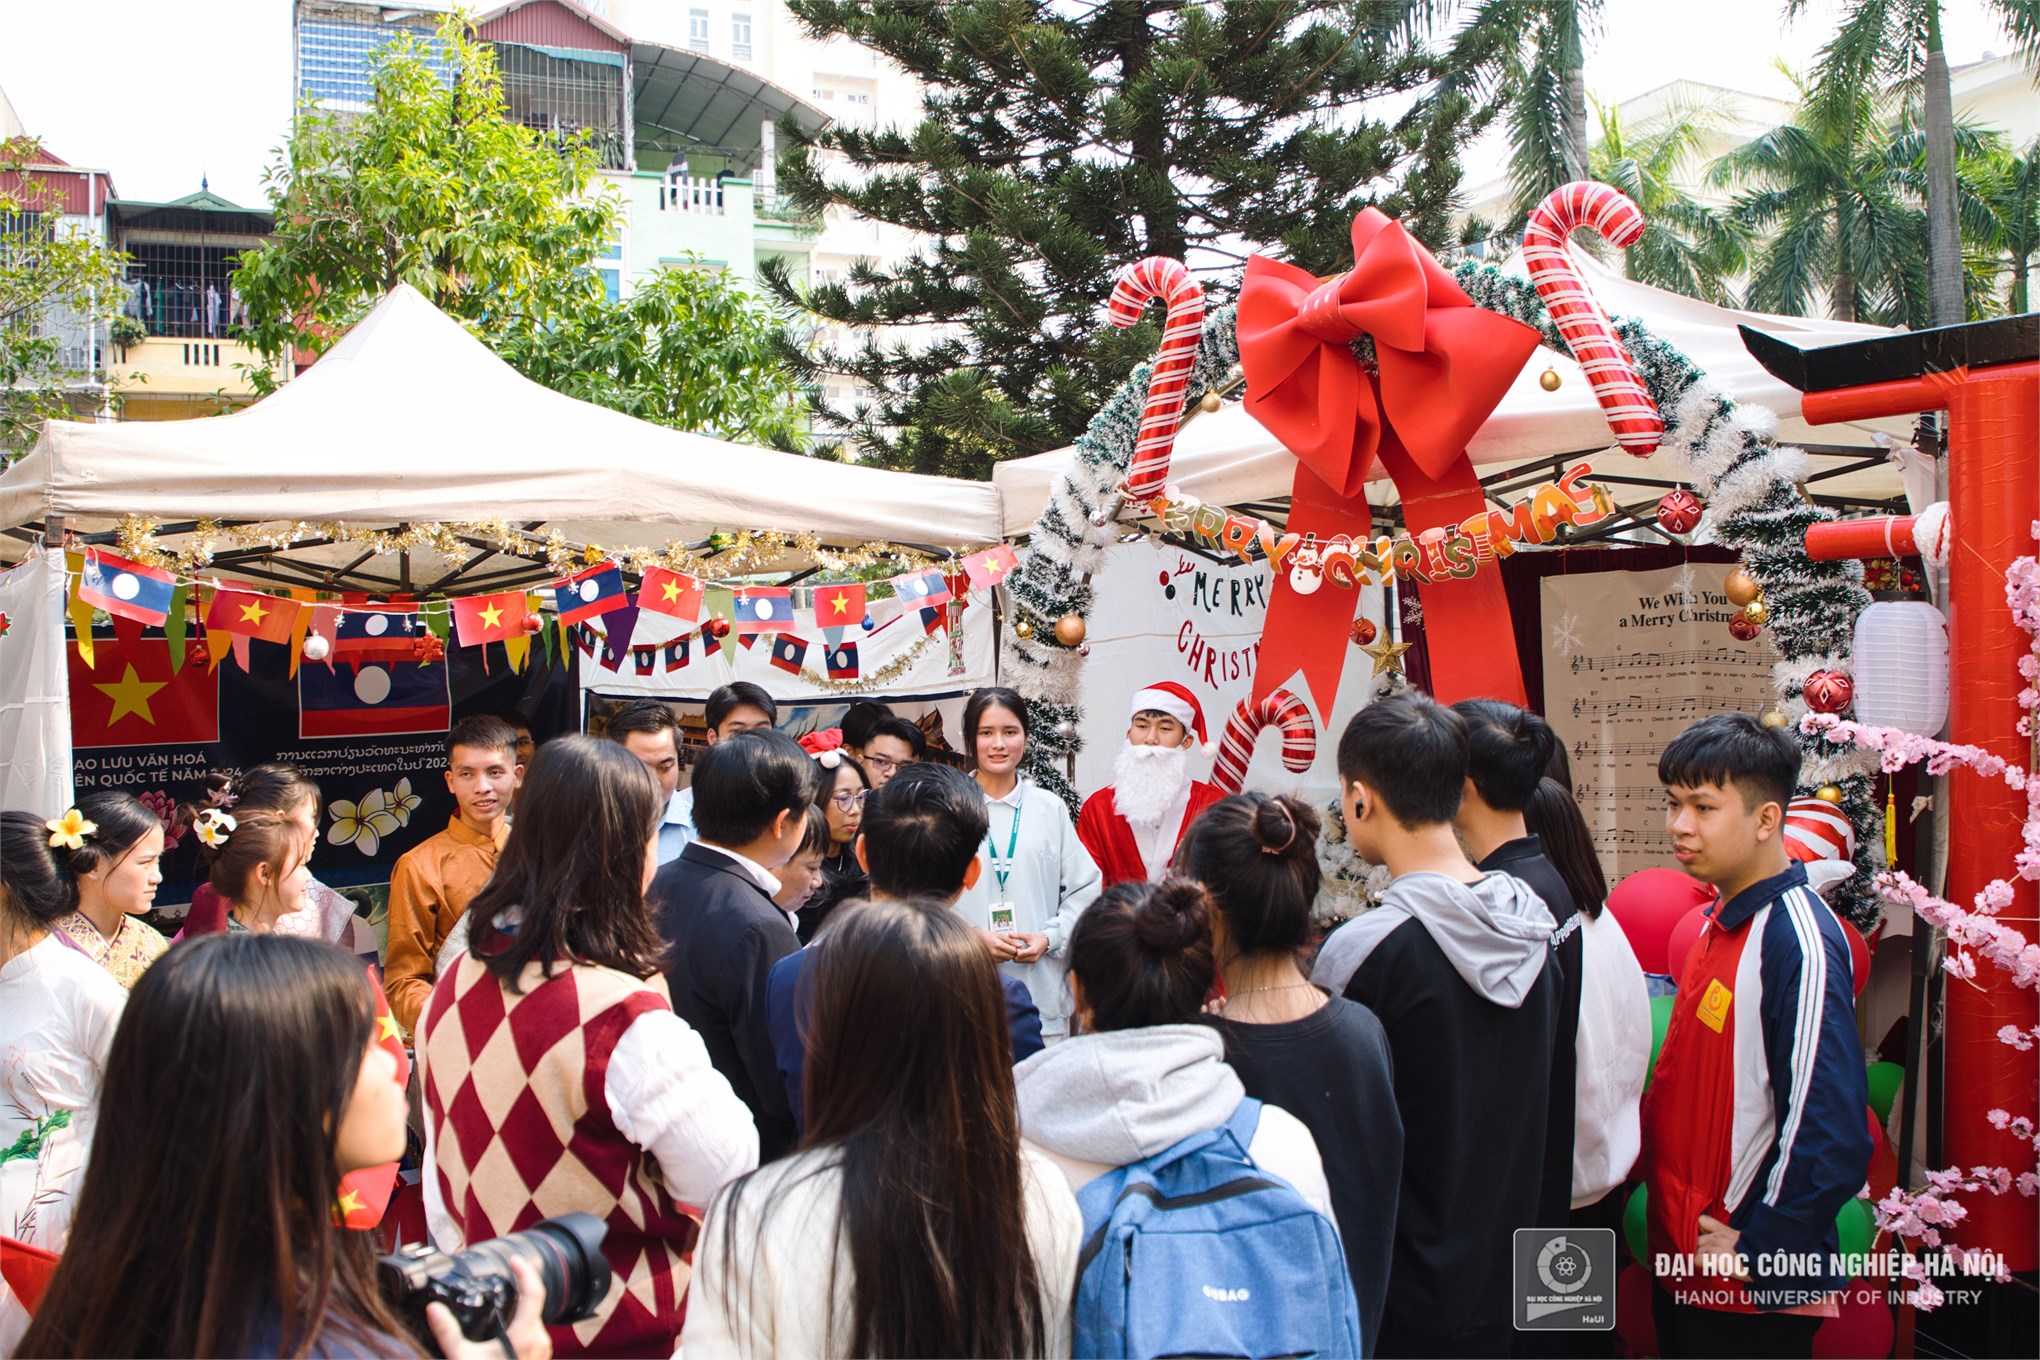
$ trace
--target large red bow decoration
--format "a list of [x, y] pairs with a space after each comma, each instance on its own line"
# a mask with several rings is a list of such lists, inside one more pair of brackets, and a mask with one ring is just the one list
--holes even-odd
[[[1300, 535], [1364, 537], [1372, 527], [1364, 485], [1377, 462], [1397, 485], [1411, 533], [1453, 528], [1487, 504], [1464, 447], [1501, 400], [1539, 342], [1528, 325], [1477, 307], [1436, 260], [1395, 221], [1369, 207], [1352, 224], [1355, 268], [1325, 283], [1295, 267], [1257, 256], [1249, 259], [1236, 314], [1248, 412], [1298, 457], [1288, 531]], [[1470, 579], [1438, 583], [1424, 594], [1434, 694], [1443, 702], [1481, 694], [1526, 702], [1500, 577], [1485, 572]], [[1336, 589], [1300, 595], [1278, 569], [1256, 670], [1254, 697], [1268, 693], [1300, 668], [1321, 716], [1328, 719], [1346, 652], [1347, 628], [1357, 597]], [[1365, 370], [1350, 343], [1364, 334], [1372, 337], [1377, 371]]]

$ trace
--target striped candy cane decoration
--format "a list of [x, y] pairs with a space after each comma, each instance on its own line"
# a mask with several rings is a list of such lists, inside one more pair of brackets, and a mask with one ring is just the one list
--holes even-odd
[[1200, 340], [1205, 306], [1203, 290], [1182, 262], [1162, 257], [1146, 257], [1124, 271], [1114, 287], [1109, 303], [1110, 320], [1121, 329], [1137, 324], [1149, 300], [1160, 298], [1166, 305], [1165, 331], [1151, 375], [1138, 438], [1126, 480], [1125, 493], [1130, 500], [1145, 500], [1160, 492], [1166, 481], [1177, 426]]
[[1211, 783], [1226, 794], [1237, 793], [1242, 787], [1260, 731], [1272, 725], [1280, 728], [1283, 740], [1282, 761], [1285, 768], [1299, 774], [1309, 769], [1316, 756], [1315, 726], [1307, 704], [1285, 688], [1278, 688], [1256, 703], [1240, 700], [1229, 720], [1213, 765]]
[[1552, 192], [1529, 215], [1523, 238], [1523, 253], [1529, 277], [1594, 390], [1620, 446], [1637, 457], [1646, 457], [1660, 444], [1665, 426], [1631, 359], [1584, 282], [1566, 244], [1574, 229], [1589, 226], [1612, 244], [1624, 247], [1634, 244], [1645, 230], [1643, 214], [1621, 191], [1601, 183], [1575, 181]]

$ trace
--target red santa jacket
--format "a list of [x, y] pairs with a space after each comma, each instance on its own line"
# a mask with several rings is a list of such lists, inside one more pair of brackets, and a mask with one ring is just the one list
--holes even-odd
[[[1090, 796], [1082, 806], [1077, 826], [1078, 837], [1101, 870], [1105, 887], [1124, 881], [1147, 882], [1149, 873], [1131, 826], [1117, 811], [1113, 788], [1107, 787]], [[1225, 795], [1210, 783], [1192, 781], [1185, 813], [1170, 842], [1172, 857], [1186, 827], [1205, 809]]]

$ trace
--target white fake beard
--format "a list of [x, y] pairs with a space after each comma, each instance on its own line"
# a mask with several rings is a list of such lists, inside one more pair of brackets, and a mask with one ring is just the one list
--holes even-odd
[[1130, 824], [1151, 827], [1157, 825], [1172, 807], [1189, 782], [1189, 747], [1142, 746], [1126, 743], [1115, 759], [1113, 786], [1115, 808]]

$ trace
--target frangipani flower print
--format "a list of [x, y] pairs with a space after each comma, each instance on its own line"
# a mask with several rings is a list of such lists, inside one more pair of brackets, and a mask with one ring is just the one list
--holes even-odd
[[[394, 806], [391, 794], [381, 789], [372, 789], [357, 803], [342, 799], [332, 800], [328, 809], [334, 820], [327, 834], [328, 843], [337, 846], [354, 845], [364, 856], [373, 857], [383, 839], [401, 828], [408, 821], [408, 807], [400, 815]], [[399, 782], [408, 796], [406, 781]]]

